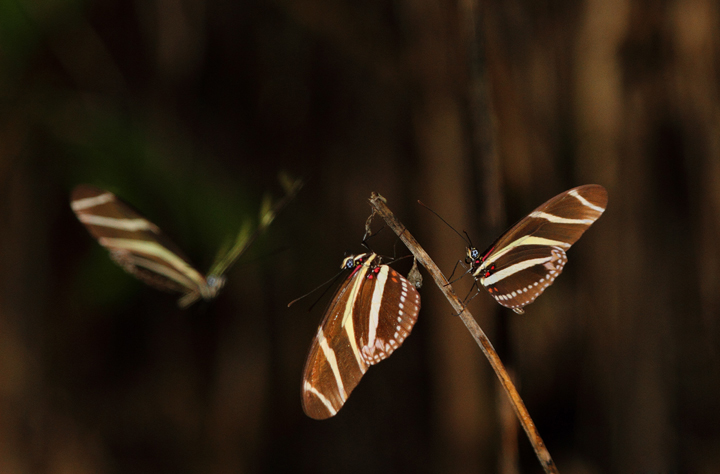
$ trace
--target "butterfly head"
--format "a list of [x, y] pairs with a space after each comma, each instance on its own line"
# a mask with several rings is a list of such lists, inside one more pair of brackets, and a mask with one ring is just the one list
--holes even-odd
[[354, 255], [350, 255], [343, 260], [341, 264], [341, 269], [344, 270], [351, 269], [355, 268], [356, 264], [356, 258]]
[[343, 270], [353, 269], [367, 262], [370, 262], [376, 258], [376, 255], [371, 253], [365, 253], [357, 255], [351, 255], [347, 257], [342, 261], [341, 268]]
[[475, 267], [481, 264], [482, 262], [480, 252], [476, 248], [472, 247], [468, 247], [466, 253], [466, 257], [465, 262]]
[[492, 248], [487, 251], [483, 253], [479, 252], [476, 248], [472, 247], [468, 247], [465, 262], [471, 266], [472, 273], [476, 273], [478, 269], [483, 267], [487, 258], [493, 250]]
[[204, 283], [195, 290], [187, 293], [178, 300], [178, 304], [180, 308], [184, 309], [193, 304], [201, 298], [207, 301], [216, 297], [224, 285], [226, 280], [224, 276], [215, 274], [212, 274], [205, 278]]
[[221, 275], [209, 275], [206, 280], [208, 285], [203, 289], [202, 297], [205, 299], [211, 299], [215, 297], [223, 287], [226, 281], [225, 277]]
[[470, 265], [470, 271], [475, 279], [484, 278], [489, 276], [495, 271], [495, 264], [489, 264], [486, 262], [487, 258], [492, 252], [493, 248], [482, 254], [474, 247], [468, 247], [467, 249], [465, 262]]

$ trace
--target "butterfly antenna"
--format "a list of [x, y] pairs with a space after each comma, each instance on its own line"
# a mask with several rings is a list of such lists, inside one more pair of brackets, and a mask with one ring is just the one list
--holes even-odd
[[361, 243], [361, 245], [371, 252], [373, 252], [373, 251], [368, 242], [370, 239], [378, 235], [385, 227], [386, 226], [382, 226], [377, 231], [373, 233], [366, 229], [366, 232]]
[[413, 256], [412, 254], [408, 254], [400, 257], [394, 257], [387, 262], [388, 264], [392, 264], [399, 261], [409, 258], [412, 258]]
[[309, 292], [291, 301], [287, 306], [289, 307], [298, 301], [306, 297], [320, 289], [320, 288], [325, 287], [325, 289], [318, 298], [310, 307], [308, 310], [309, 312], [317, 303], [327, 292], [331, 288], [333, 283], [342, 275], [343, 271], [342, 270], [328, 280], [320, 285]]
[[463, 232], [465, 235], [467, 239], [468, 244], [469, 242], [469, 247], [475, 247], [472, 244], [472, 242], [467, 232], [464, 230]]
[[467, 238], [467, 232], [463, 231], [466, 235], [465, 237], [459, 232], [435, 211], [423, 203], [418, 199], [418, 203], [424, 207], [435, 215], [444, 223], [458, 235], [464, 242], [470, 246], [472, 245], [468, 236]]

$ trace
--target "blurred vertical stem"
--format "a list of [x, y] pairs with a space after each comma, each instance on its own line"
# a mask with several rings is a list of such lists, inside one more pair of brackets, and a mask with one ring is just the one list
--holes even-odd
[[546, 473], [558, 473], [557, 469], [508, 373], [487, 336], [464, 306], [445, 277], [429, 256], [405, 227], [395, 217], [387, 206], [384, 198], [376, 193], [371, 193], [370, 202], [374, 210], [383, 218], [386, 223], [399, 237], [416, 258], [428, 271], [435, 282], [468, 329], [478, 344], [490, 363], [508, 396], [518, 418], [525, 431], [542, 466]]

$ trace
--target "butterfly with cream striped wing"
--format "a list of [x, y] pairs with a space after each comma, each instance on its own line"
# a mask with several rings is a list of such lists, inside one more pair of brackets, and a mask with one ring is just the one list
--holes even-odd
[[326, 310], [321, 324], [311, 346], [303, 374], [302, 405], [306, 414], [315, 419], [325, 419], [333, 416], [338, 412], [369, 367], [386, 358], [401, 345], [412, 329], [417, 319], [420, 308], [420, 297], [414, 286], [395, 270], [381, 263], [380, 257], [373, 252], [345, 258], [341, 268], [350, 270], [350, 274], [339, 287]]
[[145, 283], [160, 290], [183, 293], [177, 304], [183, 309], [201, 299], [210, 300], [216, 296], [225, 283], [224, 273], [247, 249], [254, 240], [269, 227], [277, 214], [296, 194], [302, 188], [302, 181], [280, 176], [287, 195], [274, 204], [266, 197], [260, 212], [260, 222], [253, 233], [250, 223], [246, 221], [231, 248], [220, 254], [207, 277], [199, 272], [182, 252], [158, 227], [112, 193], [97, 187], [85, 184], [76, 186], [71, 194], [71, 207], [79, 220], [99, 243], [108, 250], [112, 259], [124, 269]]
[[563, 192], [543, 204], [504, 233], [483, 254], [471, 246], [467, 248], [466, 263], [470, 264], [473, 277], [483, 286], [498, 303], [520, 314], [524, 312], [523, 307], [531, 303], [549, 286], [562, 271], [567, 261], [566, 252], [603, 213], [607, 205], [608, 198], [606, 189], [599, 185], [584, 185]]

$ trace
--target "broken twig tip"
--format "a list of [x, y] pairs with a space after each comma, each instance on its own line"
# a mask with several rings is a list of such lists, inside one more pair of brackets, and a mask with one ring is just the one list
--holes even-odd
[[371, 194], [370, 200], [372, 201], [379, 200], [383, 202], [383, 203], [387, 203], [387, 200], [383, 196], [378, 193], [373, 191]]

